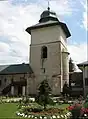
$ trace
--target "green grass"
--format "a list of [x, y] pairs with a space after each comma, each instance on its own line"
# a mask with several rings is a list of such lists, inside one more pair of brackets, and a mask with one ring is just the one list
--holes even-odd
[[0, 104], [0, 118], [11, 118], [16, 117], [15, 111], [16, 113], [18, 106], [17, 108], [17, 103], [2, 103], [4, 104]]
[[[4, 104], [0, 104], [0, 117], [1, 119], [5, 119], [9, 118], [7, 119], [14, 118], [14, 119], [17, 118], [21, 118], [17, 116], [16, 115], [16, 111], [18, 110], [18, 106], [17, 105], [19, 104], [15, 103], [2, 103]], [[53, 107], [55, 108], [56, 107], [61, 108], [65, 108], [69, 106], [68, 104], [63, 104], [61, 105], [57, 105]]]

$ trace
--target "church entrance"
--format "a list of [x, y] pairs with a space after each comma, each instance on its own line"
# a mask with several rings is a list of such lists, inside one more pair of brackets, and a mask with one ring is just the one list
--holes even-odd
[[18, 86], [18, 95], [22, 95], [22, 86]]

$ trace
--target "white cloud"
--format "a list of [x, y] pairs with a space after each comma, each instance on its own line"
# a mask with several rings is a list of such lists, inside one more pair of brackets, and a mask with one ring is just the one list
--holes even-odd
[[5, 43], [1, 42], [0, 45], [0, 52], [8, 52], [10, 49], [9, 45]]
[[[15, 63], [28, 62], [29, 58], [29, 53], [30, 35], [24, 31], [29, 26], [35, 24], [36, 24], [39, 19], [41, 12], [47, 8], [47, 2], [43, 0], [37, 0], [39, 1], [35, 4], [36, 3], [29, 3], [25, 5], [21, 4], [15, 4], [17, 5], [11, 4], [11, 2], [13, 0], [10, 0], [6, 1], [0, 2], [0, 36], [4, 36], [8, 38], [9, 39], [9, 43], [3, 42], [0, 39], [0, 64]], [[74, 3], [70, 0], [70, 3], [69, 0], [57, 0], [55, 1], [51, 1], [50, 3], [51, 9], [58, 13], [58, 15], [71, 15], [73, 13], [74, 9], [72, 7], [72, 3]], [[77, 58], [78, 57], [74, 55], [74, 52], [72, 56]], [[81, 47], [79, 49], [83, 47], [81, 45]], [[70, 47], [71, 49], [71, 46]], [[73, 46], [72, 47], [73, 49]]]
[[83, 17], [83, 25], [86, 30], [88, 30], [88, 19], [87, 12], [84, 12]]
[[70, 53], [71, 58], [72, 58], [75, 63], [80, 63], [84, 61], [87, 61], [88, 59], [88, 54], [87, 56], [88, 52], [88, 44], [86, 43], [82, 44], [76, 44], [68, 45], [68, 50]]
[[82, 0], [81, 3], [84, 9], [83, 15], [82, 26], [84, 28], [87, 30], [88, 30], [88, 11], [87, 6], [88, 8], [88, 4], [87, 0]]
[[[71, 15], [73, 13], [71, 12], [75, 10], [72, 8], [72, 3], [74, 3], [69, 1], [69, 0], [50, 0], [50, 7], [52, 10], [57, 11], [57, 15]], [[48, 4], [46, 1], [45, 6], [49, 6], [46, 4]]]
[[[11, 1], [6, 1], [0, 2], [0, 36], [4, 36], [8, 38], [9, 39], [9, 43], [6, 44], [5, 41], [3, 44], [1, 40], [0, 42], [0, 63], [12, 63], [24, 61], [28, 62], [29, 58], [29, 45], [27, 44], [30, 44], [30, 35], [27, 33], [25, 31], [26, 28], [31, 25], [37, 23], [37, 22], [39, 19], [40, 15], [43, 10], [45, 10], [47, 2], [46, 1], [42, 1], [42, 2], [39, 0], [38, 1], [35, 5], [35, 3], [25, 4], [27, 5], [19, 4], [20, 5], [16, 4], [17, 5], [11, 4]], [[55, 2], [52, 1], [51, 4], [53, 10], [54, 9], [57, 11], [61, 11], [59, 13], [63, 14], [67, 14], [71, 12], [71, 9], [66, 0], [62, 2], [62, 0]], [[55, 7], [56, 5], [56, 4], [61, 5], [56, 7]], [[64, 10], [63, 7], [60, 7], [64, 5]], [[54, 5], [52, 6], [53, 3]]]

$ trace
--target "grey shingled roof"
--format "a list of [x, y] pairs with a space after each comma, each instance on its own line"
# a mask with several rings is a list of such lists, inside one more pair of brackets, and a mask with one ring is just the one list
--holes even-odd
[[76, 65], [80, 66], [88, 66], [88, 61], [83, 62]]
[[0, 72], [8, 67], [10, 65], [0, 65]]
[[19, 73], [17, 74], [28, 73], [33, 73], [33, 72], [29, 64], [28, 64], [22, 63], [24, 64], [20, 64], [10, 65], [1, 65], [0, 68], [0, 74], [16, 74]]

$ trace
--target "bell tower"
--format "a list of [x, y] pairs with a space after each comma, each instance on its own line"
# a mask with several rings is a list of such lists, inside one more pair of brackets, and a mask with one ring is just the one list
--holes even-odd
[[67, 81], [69, 84], [69, 66], [68, 53], [69, 55], [67, 48], [67, 38], [71, 35], [66, 24], [62, 22], [59, 21], [55, 12], [52, 12], [48, 6], [48, 9], [44, 11], [43, 12], [40, 16], [40, 19], [38, 24], [29, 27], [25, 30], [31, 35], [30, 54], [30, 60], [29, 60], [31, 67], [33, 70], [35, 75], [35, 79], [36, 85], [31, 85], [30, 89], [31, 91], [31, 87], [34, 87], [34, 92], [32, 93], [36, 94], [37, 88], [39, 86], [40, 82], [44, 80], [44, 78], [48, 78], [47, 79], [51, 87], [52, 91], [53, 94], [56, 95], [60, 94], [60, 93], [62, 90], [64, 82]]

